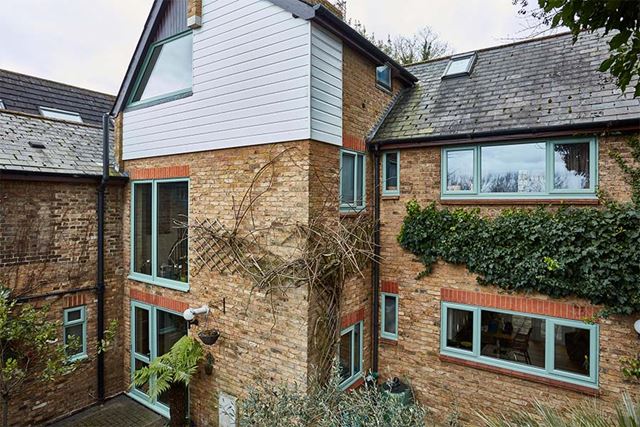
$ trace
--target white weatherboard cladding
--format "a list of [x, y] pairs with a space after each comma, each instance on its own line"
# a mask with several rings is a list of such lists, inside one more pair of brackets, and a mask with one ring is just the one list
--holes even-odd
[[342, 145], [342, 92], [343, 88], [342, 75], [342, 41], [315, 25], [312, 25], [311, 30], [311, 138], [320, 141]]
[[[336, 123], [335, 99], [326, 105], [320, 105], [320, 101], [312, 101], [312, 93], [330, 93], [328, 88], [320, 85], [332, 78], [335, 85], [335, 70], [329, 72], [324, 64], [317, 64], [318, 73], [324, 71], [328, 76], [312, 76], [311, 40], [317, 38], [319, 46], [331, 38], [325, 34], [312, 35], [310, 22], [295, 17], [267, 0], [205, 0], [203, 6], [203, 26], [193, 32], [193, 96], [125, 112], [123, 122], [123, 159], [131, 159], [304, 139], [308, 139], [312, 133], [312, 117], [318, 121], [318, 140], [340, 144], [336, 137], [340, 128]], [[326, 52], [336, 55], [329, 47], [323, 45], [323, 51], [316, 50], [319, 58]], [[329, 59], [328, 53], [325, 59], [335, 66], [340, 65]], [[312, 80], [318, 81], [312, 90]]]

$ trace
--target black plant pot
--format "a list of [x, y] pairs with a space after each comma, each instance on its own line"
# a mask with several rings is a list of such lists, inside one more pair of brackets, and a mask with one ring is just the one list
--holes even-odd
[[220, 335], [219, 331], [214, 329], [212, 330], [208, 330], [202, 331], [198, 333], [198, 336], [202, 342], [206, 345], [212, 345], [216, 343]]

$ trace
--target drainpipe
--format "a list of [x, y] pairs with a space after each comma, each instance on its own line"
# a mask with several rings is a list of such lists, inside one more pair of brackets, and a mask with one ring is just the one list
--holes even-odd
[[374, 161], [374, 229], [373, 233], [374, 243], [374, 260], [372, 266], [372, 274], [371, 283], [373, 294], [372, 325], [372, 336], [373, 340], [372, 351], [372, 371], [377, 374], [379, 363], [379, 301], [380, 297], [379, 292], [380, 262], [380, 159], [379, 146], [376, 144], [372, 146]]
[[[104, 257], [105, 195], [106, 187], [109, 175], [109, 133], [110, 115], [105, 113], [102, 120], [103, 132], [103, 159], [102, 178], [98, 188], [97, 211], [98, 228], [97, 233], [97, 280], [96, 284], [97, 304], [97, 342], [101, 343], [104, 338], [104, 296], [105, 292], [104, 273]], [[104, 357], [104, 351], [97, 354], [97, 393], [99, 403], [103, 402], [105, 398]]]

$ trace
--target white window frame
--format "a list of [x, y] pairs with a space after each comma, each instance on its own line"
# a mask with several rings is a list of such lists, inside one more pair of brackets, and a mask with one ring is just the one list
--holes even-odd
[[[363, 336], [364, 334], [363, 321], [360, 321], [340, 331], [341, 337], [347, 334], [351, 334], [351, 371], [353, 371], [353, 375], [340, 383], [340, 387], [344, 390], [355, 383], [361, 377], [364, 370], [363, 363]], [[359, 328], [360, 332], [359, 337], [359, 355], [354, 354], [355, 332], [355, 328]], [[355, 372], [354, 365], [356, 355], [359, 357], [359, 364], [360, 368], [359, 371]], [[338, 348], [338, 354], [340, 354], [340, 350]]]
[[[477, 56], [475, 52], [471, 52], [452, 56], [449, 61], [442, 76], [442, 79], [457, 77], [466, 75], [470, 75], [472, 69], [475, 63]], [[466, 59], [470, 58], [470, 59], [465, 70], [456, 73], [450, 74], [449, 73], [451, 67], [454, 62]]]
[[[83, 123], [82, 118], [79, 113], [75, 112], [69, 111], [48, 107], [39, 106], [40, 114], [44, 117], [52, 119], [62, 120], [79, 123]], [[54, 113], [60, 115], [66, 116], [69, 118], [55, 117], [49, 116], [48, 113]]]
[[[366, 208], [366, 175], [367, 171], [366, 166], [366, 155], [362, 152], [352, 150], [342, 149], [340, 152], [340, 180], [339, 184], [340, 210], [344, 212], [354, 211], [358, 212]], [[354, 203], [342, 203], [342, 179], [343, 157], [346, 154], [355, 156], [354, 173], [354, 202], [357, 201], [357, 192], [358, 186], [361, 186], [362, 196], [362, 203], [358, 205]], [[362, 167], [363, 173], [362, 178], [362, 182], [358, 184], [357, 176], [358, 162], [362, 162]]]
[[[381, 327], [380, 329], [382, 338], [388, 339], [396, 341], [398, 340], [399, 312], [399, 298], [398, 294], [383, 292], [381, 294], [382, 302], [381, 307], [382, 311], [381, 318]], [[386, 297], [391, 297], [395, 299], [395, 331], [392, 333], [385, 331], [386, 319]]]
[[[82, 349], [76, 353], [68, 356], [68, 360], [72, 362], [83, 359], [88, 357], [87, 352], [87, 331], [86, 306], [78, 306], [65, 309], [63, 313], [63, 340], [65, 347], [67, 344], [67, 328], [79, 325], [82, 325]], [[68, 320], [70, 312], [80, 311], [80, 318], [75, 320]]]

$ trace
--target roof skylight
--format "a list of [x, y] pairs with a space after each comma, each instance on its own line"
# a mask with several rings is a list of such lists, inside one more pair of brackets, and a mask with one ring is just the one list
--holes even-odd
[[476, 58], [476, 53], [474, 52], [458, 55], [452, 56], [448, 64], [442, 77], [443, 78], [458, 77], [456, 76], [470, 75], [473, 66]]
[[54, 108], [44, 107], [40, 106], [39, 109], [42, 116], [44, 117], [56, 119], [82, 123], [83, 121], [79, 113], [56, 109]]
[[0, 109], [5, 109], [5, 106], [2, 100], [0, 98]]

